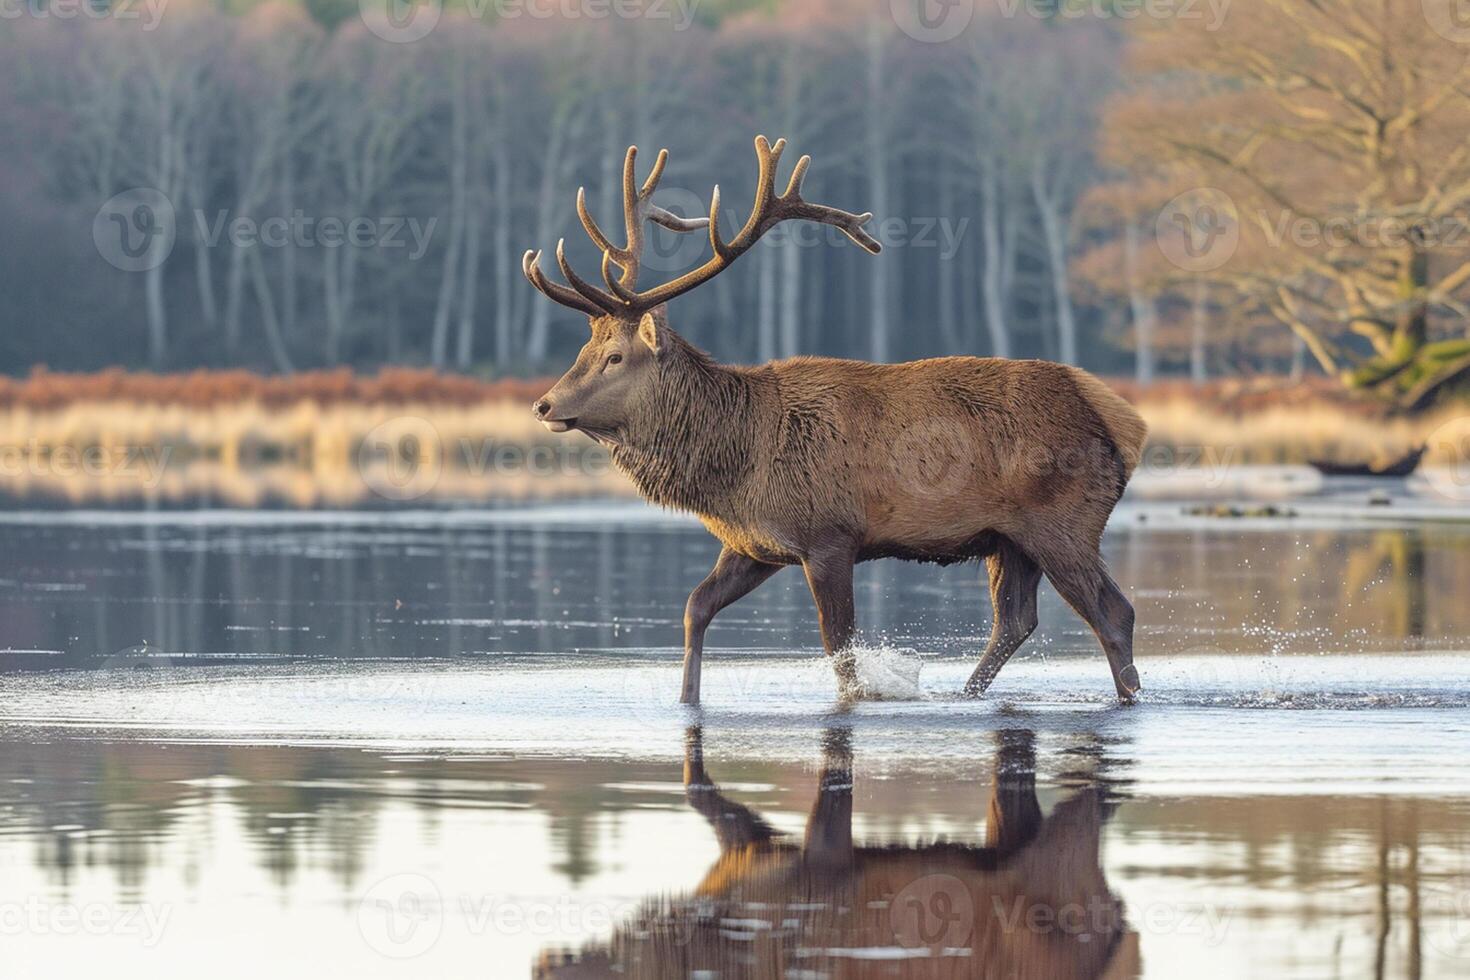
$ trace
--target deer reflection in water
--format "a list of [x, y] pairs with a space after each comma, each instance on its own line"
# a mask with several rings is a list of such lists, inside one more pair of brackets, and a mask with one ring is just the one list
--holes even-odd
[[998, 732], [984, 846], [960, 843], [860, 845], [854, 843], [851, 731], [834, 727], [824, 733], [819, 789], [800, 844], [785, 838], [754, 811], [724, 795], [705, 770], [700, 729], [692, 727], [686, 737], [684, 782], [688, 804], [710, 821], [721, 855], [691, 894], [650, 900], [605, 943], [592, 944], [577, 953], [546, 952], [534, 974], [542, 980], [691, 977], [969, 978], [1123, 978], [1139, 974], [1138, 936], [1126, 926], [1123, 904], [1110, 892], [1100, 864], [1100, 839], [1108, 803], [1096, 779], [1043, 815], [1036, 793], [1034, 733], [1015, 730]]

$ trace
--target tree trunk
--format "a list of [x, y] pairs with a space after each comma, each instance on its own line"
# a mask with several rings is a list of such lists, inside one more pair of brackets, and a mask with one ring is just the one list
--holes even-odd
[[757, 301], [757, 361], [765, 362], [776, 358], [776, 303], [777, 299], [776, 248], [767, 241], [756, 246], [758, 268]]
[[431, 334], [431, 364], [441, 370], [447, 365], [449, 332], [453, 302], [456, 294], [467, 205], [468, 138], [467, 134], [466, 83], [461, 53], [456, 45], [451, 65], [449, 164], [449, 195], [450, 225], [438, 290]]
[[[870, 209], [880, 222], [888, 213], [888, 167], [884, 107], [891, 81], [886, 70], [885, 57], [885, 34], [876, 19], [871, 19], [867, 31], [867, 90], [865, 103], [866, 137], [866, 158]], [[889, 261], [878, 260], [868, 274], [869, 282], [871, 360], [884, 363], [890, 358], [889, 277]]]
[[276, 368], [284, 372], [292, 372], [294, 368], [284, 344], [274, 303], [272, 299], [262, 260], [257, 249], [250, 249], [249, 256], [251, 264], [252, 280], [269, 348]]
[[482, 215], [478, 207], [473, 207], [467, 218], [467, 225], [465, 233], [464, 270], [462, 274], [463, 290], [460, 302], [458, 332], [455, 363], [458, 369], [464, 371], [470, 369], [473, 359], [474, 332], [479, 276]]
[[1006, 323], [1006, 302], [1004, 294], [1005, 265], [998, 167], [1000, 162], [992, 159], [984, 163], [981, 177], [983, 257], [982, 278], [983, 309], [990, 340], [990, 353], [997, 357], [1010, 357], [1009, 329]]
[[1031, 180], [1033, 197], [1039, 213], [1047, 255], [1057, 327], [1058, 357], [1062, 362], [1076, 365], [1078, 361], [1075, 316], [1071, 298], [1068, 259], [1068, 224], [1061, 212], [1061, 206], [1047, 187], [1043, 169], [1039, 163], [1033, 168]]
[[799, 354], [802, 346], [801, 327], [801, 251], [799, 243], [791, 236], [787, 236], [780, 249], [782, 271], [780, 328], [781, 346], [781, 357], [793, 357]]
[[1191, 314], [1191, 334], [1190, 361], [1191, 381], [1197, 387], [1203, 385], [1207, 379], [1206, 349], [1207, 305], [1207, 287], [1204, 279], [1196, 278], [1193, 284], [1193, 290]]
[[[159, 261], [146, 270], [145, 277], [145, 297], [150, 358], [150, 363], [155, 370], [162, 369], [165, 365], [168, 353], [167, 320], [162, 284], [164, 261]], [[154, 243], [163, 242], [162, 236], [155, 236]]]
[[1156, 316], [1153, 300], [1143, 292], [1139, 264], [1140, 234], [1136, 223], [1130, 219], [1125, 227], [1125, 261], [1136, 347], [1135, 375], [1136, 381], [1140, 386], [1148, 386], [1153, 382], [1155, 370], [1154, 364], [1153, 339]]
[[[940, 255], [938, 264], [937, 299], [937, 317], [943, 349], [948, 353], [955, 354], [964, 353], [957, 330], [955, 270], [958, 254]], [[953, 181], [948, 166], [941, 160], [938, 178], [938, 214], [945, 219], [955, 214], [953, 187]]]

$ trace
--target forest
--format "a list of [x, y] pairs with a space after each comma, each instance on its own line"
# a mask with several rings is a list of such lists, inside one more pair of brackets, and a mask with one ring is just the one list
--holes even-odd
[[[583, 341], [576, 315], [544, 301], [521, 278], [522, 254], [565, 240], [573, 266], [595, 271], [597, 254], [576, 222], [577, 187], [603, 226], [618, 217], [623, 150], [671, 151], [658, 202], [678, 215], [703, 215], [718, 184], [725, 228], [745, 220], [755, 177], [754, 134], [781, 136], [812, 161], [809, 197], [875, 216], [869, 229], [886, 247], [876, 260], [827, 227], [778, 228], [730, 275], [675, 306], [673, 323], [717, 356], [742, 362], [811, 352], [890, 360], [954, 353], [1055, 358], [1136, 382], [1311, 372], [1417, 403], [1470, 367], [1462, 306], [1470, 263], [1461, 215], [1470, 189], [1466, 40], [1417, 0], [1149, 5], [1154, 16], [1126, 16], [1112, 4], [971, 2], [964, 31], [939, 35], [869, 0], [580, 3], [547, 8], [485, 3], [411, 8], [407, 20], [361, 4], [156, 0], [156, 5], [90, 6], [88, 16], [59, 17], [34, 4], [0, 20], [4, 184], [0, 186], [0, 370], [246, 368], [268, 372], [407, 364], [501, 376], [545, 373]], [[707, 242], [654, 229], [647, 266], [670, 278], [702, 261]], [[1303, 35], [1317, 41], [1306, 55], [1288, 49]]]

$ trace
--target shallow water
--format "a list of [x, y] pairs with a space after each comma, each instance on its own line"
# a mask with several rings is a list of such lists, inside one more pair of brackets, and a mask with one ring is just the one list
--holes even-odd
[[1115, 575], [1138, 607], [1142, 703], [1119, 708], [1094, 639], [1044, 586], [1041, 628], [980, 702], [956, 698], [989, 626], [979, 570], [881, 563], [861, 569], [858, 592], [869, 700], [839, 699], [798, 573], [783, 572], [712, 628], [701, 709], [676, 705], [681, 604], [716, 550], [697, 525], [633, 505], [390, 514], [12, 513], [0, 519], [0, 978], [107, 974], [143, 977], [314, 975], [328, 968], [352, 976], [1019, 976], [1470, 975], [1470, 524], [1427, 520], [1407, 507], [1367, 508], [1353, 490], [1302, 498], [1297, 520], [1191, 518], [1162, 501], [1125, 507], [1104, 544]]

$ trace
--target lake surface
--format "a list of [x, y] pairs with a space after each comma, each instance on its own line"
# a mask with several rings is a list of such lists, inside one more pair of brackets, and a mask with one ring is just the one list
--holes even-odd
[[957, 699], [990, 624], [979, 568], [877, 564], [859, 569], [860, 667], [874, 699], [839, 701], [800, 573], [788, 570], [718, 619], [709, 637], [702, 708], [676, 705], [682, 603], [717, 551], [697, 524], [635, 504], [595, 503], [522, 509], [360, 513], [11, 511], [0, 520], [0, 977], [112, 976], [613, 977], [1289, 976], [1470, 976], [1470, 528], [1460, 511], [1396, 487], [1391, 505], [1369, 505], [1367, 488], [1336, 483], [1287, 494], [1294, 517], [1189, 517], [1180, 501], [1138, 500], [1120, 510], [1104, 546], [1115, 575], [1137, 606], [1142, 703], [1120, 708], [1093, 637], [1044, 585], [1041, 628], [980, 702]]

